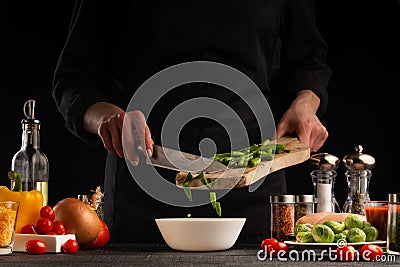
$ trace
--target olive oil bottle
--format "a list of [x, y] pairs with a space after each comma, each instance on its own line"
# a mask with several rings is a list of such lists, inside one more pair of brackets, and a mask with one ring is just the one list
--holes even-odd
[[[48, 192], [49, 170], [49, 162], [47, 157], [40, 148], [40, 126], [41, 124], [39, 120], [35, 118], [35, 110], [36, 100], [28, 100], [23, 107], [23, 111], [26, 118], [21, 120], [22, 128], [22, 142], [20, 150], [13, 156], [11, 170], [20, 173], [22, 180], [22, 191], [29, 191], [35, 189], [41, 192], [43, 196], [43, 204], [44, 206], [48, 204]], [[10, 187], [13, 188], [13, 181]]]

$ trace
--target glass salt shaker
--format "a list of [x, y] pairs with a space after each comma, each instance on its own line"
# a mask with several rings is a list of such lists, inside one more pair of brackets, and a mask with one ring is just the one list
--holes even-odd
[[348, 188], [348, 195], [346, 200], [343, 206], [343, 212], [357, 214], [362, 215], [366, 215], [365, 210], [366, 202], [370, 200], [369, 193], [369, 186], [371, 175], [372, 175], [371, 170], [375, 165], [375, 159], [371, 156], [367, 154], [362, 153], [363, 148], [360, 144], [355, 147], [355, 153], [346, 156], [341, 160], [347, 169], [345, 174], [347, 178]]
[[341, 212], [339, 205], [335, 198], [334, 189], [335, 179], [337, 175], [336, 171], [339, 165], [340, 161], [337, 157], [331, 154], [325, 153], [319, 153], [311, 156], [309, 160], [310, 165], [312, 169], [311, 175], [314, 188], [314, 196], [316, 203], [316, 212]]

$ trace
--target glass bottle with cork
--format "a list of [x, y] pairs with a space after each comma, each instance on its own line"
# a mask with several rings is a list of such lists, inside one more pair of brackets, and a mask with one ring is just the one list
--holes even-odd
[[366, 215], [365, 209], [366, 203], [370, 200], [369, 193], [369, 187], [370, 179], [372, 174], [371, 170], [375, 165], [375, 159], [371, 156], [367, 154], [362, 153], [363, 148], [360, 144], [355, 147], [355, 153], [346, 156], [341, 160], [345, 166], [347, 170], [345, 174], [347, 178], [348, 188], [348, 195], [346, 200], [343, 206], [343, 212], [357, 214], [362, 215]]
[[340, 161], [337, 157], [331, 154], [325, 153], [319, 153], [311, 156], [309, 160], [310, 165], [312, 169], [311, 175], [314, 188], [314, 199], [316, 202], [316, 212], [335, 212], [340, 213], [341, 211], [340, 207], [335, 197], [334, 191], [334, 187], [335, 181], [337, 174], [336, 170], [339, 167]]
[[[11, 170], [20, 173], [22, 180], [22, 191], [29, 191], [35, 189], [41, 192], [43, 196], [43, 206], [48, 205], [48, 192], [49, 170], [49, 162], [47, 157], [40, 148], [40, 128], [41, 122], [35, 118], [35, 112], [36, 100], [27, 100], [23, 107], [23, 111], [26, 118], [21, 120], [22, 128], [22, 143], [20, 149], [12, 158]], [[13, 181], [10, 187], [13, 188]]]

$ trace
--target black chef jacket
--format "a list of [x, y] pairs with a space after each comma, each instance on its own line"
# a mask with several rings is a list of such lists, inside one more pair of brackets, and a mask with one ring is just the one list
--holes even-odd
[[[327, 46], [316, 27], [313, 0], [254, 0], [150, 1], [111, 1], [78, 1], [72, 17], [69, 34], [57, 66], [54, 78], [53, 97], [70, 131], [89, 144], [101, 145], [98, 136], [85, 132], [83, 125], [83, 113], [92, 104], [102, 101], [114, 103], [122, 108], [126, 108], [132, 95], [144, 81], [159, 71], [176, 64], [193, 61], [213, 61], [233, 67], [247, 75], [260, 89], [268, 100], [277, 121], [300, 89], [311, 89], [321, 98], [321, 104], [317, 114], [322, 117], [327, 105], [327, 87], [331, 73], [329, 67], [325, 65]], [[111, 230], [111, 240], [117, 242], [161, 242], [162, 238], [153, 219], [164, 217], [182, 217], [189, 213], [196, 217], [215, 217], [215, 212], [206, 205], [189, 209], [167, 205], [147, 195], [132, 178], [124, 160], [114, 155], [108, 155], [105, 174], [105, 220]], [[284, 172], [280, 171], [269, 175], [255, 192], [250, 193], [247, 187], [233, 190], [220, 199], [224, 217], [246, 217], [247, 221], [239, 238], [238, 243], [257, 243], [270, 235], [270, 209], [267, 198], [272, 194], [282, 194], [286, 192]], [[186, 100], [201, 96], [209, 96], [231, 104], [248, 129], [251, 143], [261, 142], [251, 110], [240, 102], [235, 95], [213, 85], [194, 83], [176, 88], [158, 103], [147, 120], [155, 143], [159, 144], [162, 123], [173, 107]], [[198, 142], [207, 136], [217, 140], [219, 152], [227, 152], [230, 148], [225, 135], [212, 121], [201, 119], [190, 122], [182, 131], [182, 150], [198, 154]], [[173, 182], [176, 172], [159, 170], [162, 175]]]

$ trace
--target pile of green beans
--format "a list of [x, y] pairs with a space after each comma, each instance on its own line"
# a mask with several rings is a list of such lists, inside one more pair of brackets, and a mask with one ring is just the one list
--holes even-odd
[[233, 151], [226, 153], [215, 154], [213, 159], [222, 163], [232, 168], [249, 167], [254, 167], [258, 165], [262, 161], [268, 161], [272, 160], [275, 154], [279, 154], [285, 152], [290, 152], [286, 148], [286, 144], [272, 144], [270, 139], [266, 139], [260, 144], [253, 144], [252, 146]]

